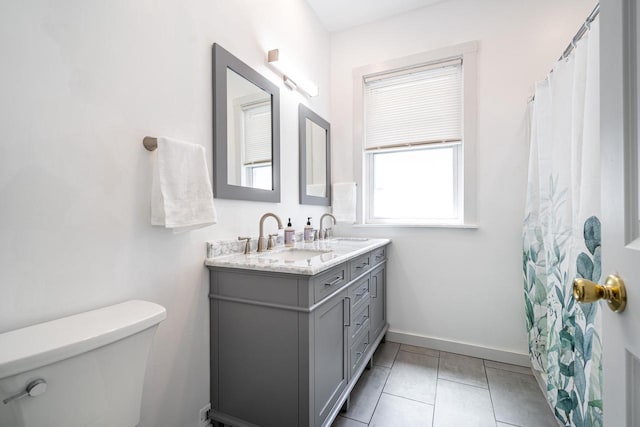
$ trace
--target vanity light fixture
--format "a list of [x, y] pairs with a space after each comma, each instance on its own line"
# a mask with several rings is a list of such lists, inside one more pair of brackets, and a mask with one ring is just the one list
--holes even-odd
[[318, 87], [316, 84], [309, 80], [304, 79], [299, 76], [294, 77], [290, 74], [291, 68], [288, 64], [283, 64], [282, 52], [278, 49], [273, 49], [268, 51], [267, 56], [269, 66], [270, 65], [282, 74], [284, 82], [289, 88], [298, 90], [304, 94], [310, 97], [318, 96]]
[[294, 81], [290, 79], [287, 75], [283, 75], [283, 80], [286, 86], [293, 90], [299, 89], [298, 88], [298, 87]]

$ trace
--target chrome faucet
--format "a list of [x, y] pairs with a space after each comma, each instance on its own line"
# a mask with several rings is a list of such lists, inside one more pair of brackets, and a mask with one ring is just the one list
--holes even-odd
[[273, 249], [270, 244], [269, 247], [265, 248], [267, 245], [267, 240], [264, 235], [263, 226], [264, 221], [268, 217], [272, 217], [276, 219], [278, 225], [278, 229], [283, 229], [282, 221], [278, 216], [273, 213], [268, 212], [264, 214], [261, 218], [259, 224], [259, 231], [260, 235], [259, 236], [258, 243], [257, 252], [263, 252], [269, 249]]
[[321, 216], [320, 220], [320, 224], [319, 239], [327, 239], [332, 236], [331, 235], [330, 228], [323, 230], [323, 222], [324, 218], [328, 216], [332, 219], [334, 226], [336, 223], [336, 219], [333, 215], [329, 213], [326, 213]]

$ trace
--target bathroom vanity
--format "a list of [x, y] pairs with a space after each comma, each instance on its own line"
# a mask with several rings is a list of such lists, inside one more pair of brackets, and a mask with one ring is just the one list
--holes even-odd
[[208, 257], [206, 263], [210, 271], [211, 391], [212, 420], [233, 425], [288, 426], [329, 426], [342, 407], [348, 403], [349, 394], [387, 331], [385, 306], [387, 239], [336, 238], [330, 240], [299, 244], [295, 247], [249, 255], [239, 254]]

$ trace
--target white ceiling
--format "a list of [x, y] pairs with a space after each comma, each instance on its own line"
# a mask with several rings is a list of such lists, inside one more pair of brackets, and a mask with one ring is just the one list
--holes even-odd
[[444, 0], [306, 0], [311, 7], [315, 12], [326, 29], [331, 32], [338, 31], [378, 20], [433, 4]]

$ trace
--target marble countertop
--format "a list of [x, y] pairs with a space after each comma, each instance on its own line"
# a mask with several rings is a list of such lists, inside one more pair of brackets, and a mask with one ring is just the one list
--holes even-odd
[[[390, 239], [336, 237], [328, 240], [321, 240], [307, 243], [301, 242], [296, 243], [292, 249], [281, 245], [274, 250], [258, 253], [254, 252], [250, 254], [236, 253], [230, 254], [224, 250], [220, 251], [213, 248], [216, 242], [209, 243], [208, 255], [204, 264], [211, 267], [221, 267], [263, 271], [287, 273], [306, 275], [314, 275], [357, 256], [390, 243]], [[310, 253], [306, 251], [313, 251], [317, 253]], [[216, 253], [222, 254], [216, 257]]]

